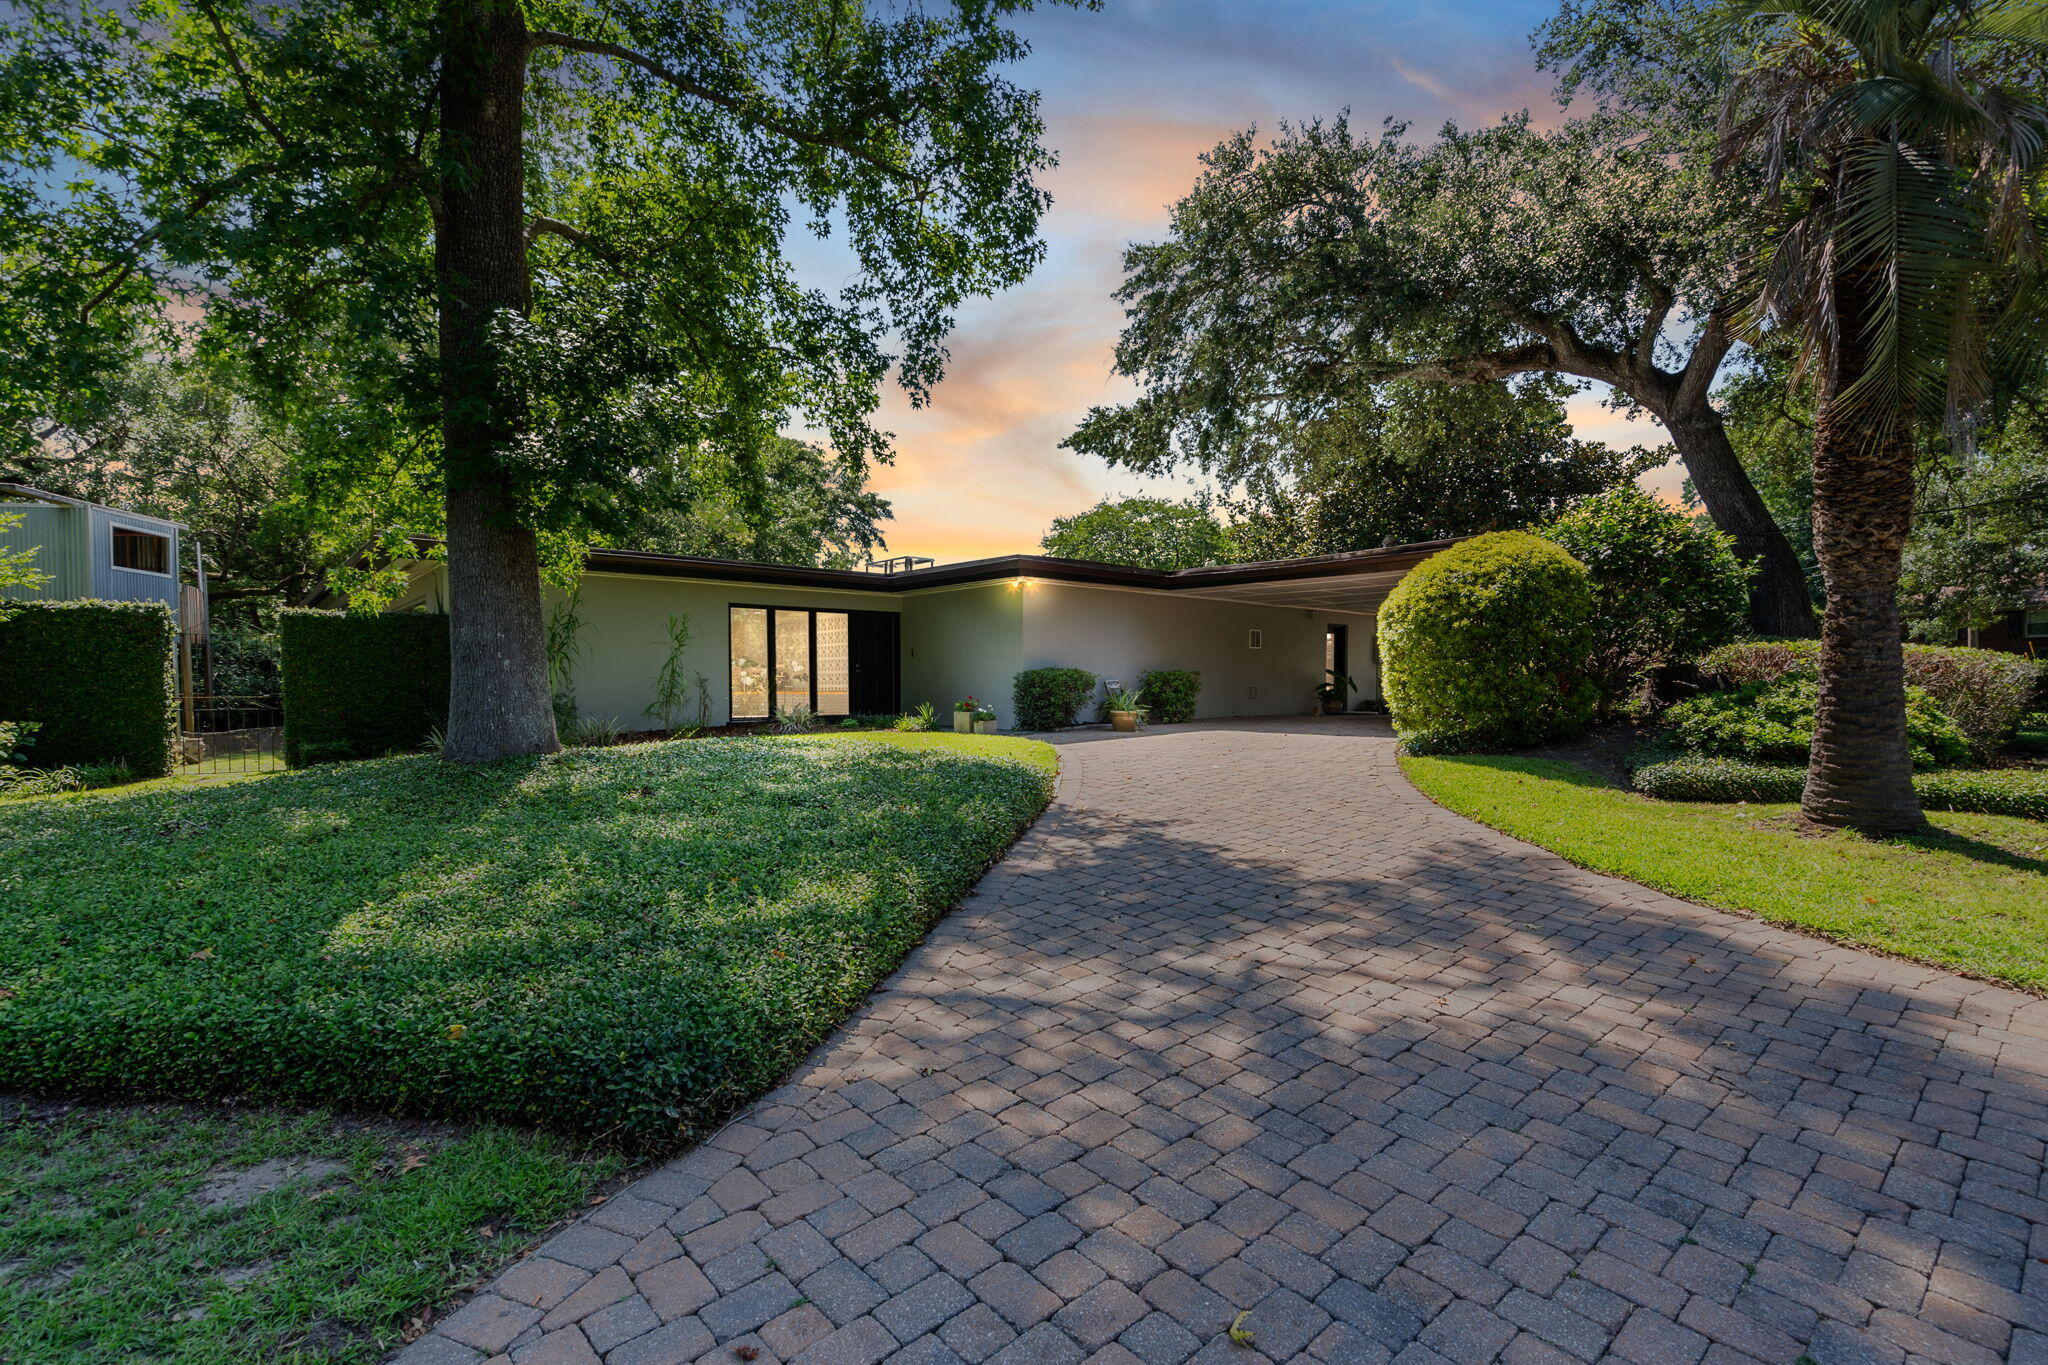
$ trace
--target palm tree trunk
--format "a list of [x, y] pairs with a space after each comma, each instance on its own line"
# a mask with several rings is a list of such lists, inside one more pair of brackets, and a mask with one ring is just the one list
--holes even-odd
[[511, 382], [491, 329], [505, 315], [525, 315], [530, 303], [523, 201], [523, 104], [528, 42], [518, 0], [441, 0], [438, 12], [443, 41], [442, 139], [450, 172], [443, 177], [435, 248], [439, 295], [450, 622], [450, 703], [444, 757], [465, 764], [559, 748], [548, 690], [536, 536], [520, 523], [505, 457], [527, 423], [523, 400]]
[[1815, 428], [1814, 533], [1825, 589], [1818, 710], [1802, 813], [1812, 823], [1882, 835], [1916, 832], [1926, 825], [1914, 787], [1906, 734], [1902, 627], [1897, 600], [1902, 556], [1912, 519], [1915, 489], [1915, 450], [1910, 419], [1868, 402], [1845, 406], [1841, 395], [1863, 374], [1869, 358], [1868, 325], [1878, 291], [1869, 266], [1844, 270], [1835, 283], [1841, 338], [1820, 395]]

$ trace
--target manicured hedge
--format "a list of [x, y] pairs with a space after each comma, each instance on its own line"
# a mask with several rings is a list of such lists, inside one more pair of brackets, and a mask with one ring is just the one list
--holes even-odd
[[[1787, 803], [1801, 800], [1807, 774], [1804, 767], [1755, 763], [1735, 759], [1689, 755], [1638, 769], [1632, 781], [1637, 790], [1660, 799], [1678, 801]], [[2048, 773], [2033, 769], [1954, 769], [1915, 774], [1914, 786], [1924, 808], [2048, 819]]]
[[1097, 683], [1096, 676], [1082, 669], [1063, 667], [1042, 667], [1022, 671], [1015, 675], [1013, 686], [1013, 710], [1018, 728], [1028, 731], [1054, 730], [1072, 725], [1077, 711], [1093, 692]]
[[[1905, 682], [1926, 690], [1946, 715], [1955, 721], [1980, 755], [1994, 752], [2011, 738], [2048, 671], [2042, 664], [2018, 655], [1985, 649], [1907, 644], [1904, 648]], [[1773, 682], [1791, 675], [1817, 675], [1819, 658], [1818, 641], [1743, 641], [1710, 651], [1699, 662], [1701, 673], [1730, 688]]]
[[283, 612], [279, 629], [287, 763], [293, 765], [372, 757], [419, 748], [433, 729], [445, 725], [449, 682], [448, 617], [429, 613], [358, 614], [305, 610]]
[[1396, 729], [1410, 745], [1427, 744], [1436, 752], [1522, 747], [1576, 734], [1590, 722], [1599, 695], [1587, 676], [1592, 641], [1590, 580], [1586, 568], [1559, 546], [1522, 531], [1481, 535], [1430, 557], [1402, 578], [1378, 614], [1385, 694]]
[[1143, 671], [1139, 676], [1139, 690], [1142, 704], [1147, 708], [1147, 719], [1153, 723], [1183, 723], [1194, 719], [1202, 684], [1200, 671], [1179, 669], [1158, 669]]
[[0, 1088], [204, 1097], [233, 1095], [419, 1116], [534, 1123], [652, 1145], [673, 1145], [774, 1083], [851, 1012], [1046, 804], [1052, 756], [1047, 746], [1011, 737], [897, 736], [703, 740], [576, 750], [543, 759], [464, 767], [417, 755], [301, 770], [262, 781], [0, 806], [0, 983]]
[[[1670, 707], [1662, 717], [1677, 745], [1690, 752], [1766, 762], [1804, 762], [1811, 750], [1816, 724], [1818, 681], [1810, 675], [1792, 674], [1770, 683], [1752, 682], [1730, 691], [1706, 692]], [[1910, 685], [1905, 689], [1907, 744], [1915, 768], [1929, 768], [1965, 762], [1972, 751], [1967, 735], [1925, 689]]]
[[69, 601], [12, 603], [0, 612], [0, 719], [40, 724], [29, 759], [40, 768], [123, 762], [138, 777], [158, 777], [170, 772], [177, 732], [176, 625], [168, 605], [152, 602]]

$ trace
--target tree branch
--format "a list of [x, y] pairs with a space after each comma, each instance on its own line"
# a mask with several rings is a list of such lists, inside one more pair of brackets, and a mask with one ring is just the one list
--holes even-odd
[[555, 47], [608, 57], [638, 67], [677, 90], [739, 116], [759, 128], [798, 143], [839, 151], [896, 179], [909, 180], [910, 176], [900, 167], [857, 145], [852, 128], [812, 132], [770, 115], [729, 94], [718, 92], [646, 55], [614, 43], [547, 30], [531, 30], [528, 35], [529, 51], [542, 47]]
[[1554, 346], [1546, 341], [1493, 351], [1434, 357], [1420, 361], [1358, 366], [1359, 377], [1371, 382], [1404, 380], [1459, 385], [1468, 385], [1498, 381], [1518, 374], [1565, 370], [1569, 368]]
[[1734, 343], [1732, 319], [1724, 306], [1709, 313], [1673, 392], [1673, 409], [1680, 410], [1708, 403], [1713, 382], [1722, 361]]
[[1637, 367], [1645, 372], [1656, 369], [1656, 348], [1664, 327], [1675, 304], [1675, 295], [1669, 287], [1644, 276], [1643, 282], [1649, 295], [1649, 307], [1635, 346], [1634, 361]]
[[229, 34], [210, 0], [199, 0], [198, 7], [206, 17], [216, 36], [252, 115], [282, 150], [290, 151], [285, 136], [263, 107], [255, 92], [252, 81]]

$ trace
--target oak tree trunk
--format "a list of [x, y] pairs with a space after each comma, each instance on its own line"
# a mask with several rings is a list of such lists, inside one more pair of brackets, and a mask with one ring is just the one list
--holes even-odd
[[1790, 542], [1776, 522], [1735, 453], [1719, 413], [1703, 401], [1696, 410], [1672, 411], [1663, 420], [1690, 478], [1716, 527], [1733, 539], [1736, 556], [1758, 566], [1750, 590], [1750, 625], [1761, 635], [1810, 639], [1817, 631], [1803, 568]]
[[496, 320], [525, 314], [530, 304], [523, 199], [523, 123], [527, 36], [519, 0], [442, 0], [443, 70], [440, 116], [444, 162], [436, 240], [450, 611], [450, 703], [444, 757], [469, 764], [559, 748], [549, 695], [536, 535], [521, 525], [506, 457], [527, 424], [524, 405], [492, 334]]
[[1842, 395], [1866, 370], [1870, 357], [1868, 320], [1876, 308], [1878, 286], [1871, 266], [1844, 269], [1834, 281], [1841, 336], [1819, 396], [1815, 429], [1813, 510], [1816, 549], [1825, 585], [1818, 709], [1802, 813], [1812, 823], [1878, 834], [1911, 833], [1926, 825], [1914, 787], [1906, 731], [1902, 630], [1897, 598], [1902, 556], [1915, 507], [1915, 451], [1910, 421], [1870, 403], [1844, 404]]

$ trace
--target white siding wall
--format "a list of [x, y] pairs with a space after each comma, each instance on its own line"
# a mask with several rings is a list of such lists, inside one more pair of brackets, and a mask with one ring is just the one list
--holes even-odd
[[[1193, 668], [1204, 675], [1198, 717], [1300, 715], [1314, 707], [1314, 690], [1323, 679], [1326, 625], [1347, 624], [1353, 677], [1366, 688], [1359, 664], [1368, 659], [1375, 618], [1371, 615], [1261, 606], [1154, 592], [1099, 588], [1034, 581], [1024, 587], [1023, 667], [1072, 665], [1135, 687], [1140, 672], [1154, 668]], [[1262, 648], [1250, 648], [1250, 631], [1262, 633]]]
[[1024, 609], [1025, 593], [1006, 580], [960, 588], [932, 590], [904, 595], [902, 622], [902, 699], [905, 710], [914, 710], [920, 702], [930, 701], [938, 712], [937, 724], [950, 727], [952, 703], [972, 695], [996, 710], [998, 727], [1012, 727], [1013, 676], [1023, 667]]

